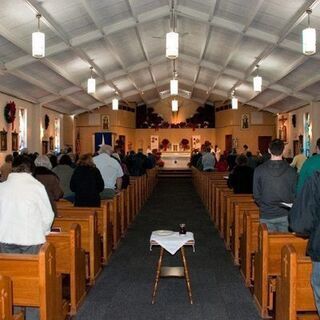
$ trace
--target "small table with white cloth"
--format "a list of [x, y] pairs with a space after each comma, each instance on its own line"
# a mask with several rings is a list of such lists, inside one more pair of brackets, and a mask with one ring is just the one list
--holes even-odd
[[[185, 278], [190, 302], [190, 304], [193, 304], [192, 295], [189, 272], [186, 258], [184, 250], [184, 246], [193, 246], [193, 253], [195, 250], [195, 245], [194, 236], [192, 232], [187, 232], [186, 234], [182, 235], [177, 232], [172, 231], [168, 230], [158, 230], [152, 232], [150, 239], [150, 251], [152, 250], [152, 246], [156, 245], [161, 247], [160, 250], [160, 254], [157, 267], [156, 276], [153, 292], [152, 299], [152, 304], [156, 303], [155, 302], [155, 297], [160, 277], [178, 277]], [[183, 267], [162, 267], [162, 262], [163, 258], [164, 250], [168, 251], [169, 253], [173, 255], [180, 250], [183, 264]]]

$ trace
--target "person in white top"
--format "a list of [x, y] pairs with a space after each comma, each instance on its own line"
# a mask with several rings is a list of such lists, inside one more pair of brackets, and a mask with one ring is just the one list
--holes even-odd
[[114, 197], [117, 192], [121, 190], [123, 171], [119, 162], [115, 159], [111, 157], [113, 150], [110, 145], [101, 145], [99, 151], [99, 155], [94, 157], [93, 160], [94, 163], [99, 170], [101, 174], [104, 181], [104, 190], [100, 194], [100, 199], [110, 199]]
[[46, 241], [45, 237], [50, 231], [54, 217], [54, 213], [51, 206], [45, 187], [31, 175], [31, 162], [23, 156], [18, 156], [13, 163], [13, 171], [9, 175], [7, 181], [0, 184], [0, 253], [7, 253], [37, 254], [42, 244]]

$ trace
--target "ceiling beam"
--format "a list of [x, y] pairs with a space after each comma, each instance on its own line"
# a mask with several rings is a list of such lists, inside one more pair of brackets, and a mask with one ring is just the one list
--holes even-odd
[[27, 101], [31, 103], [37, 104], [39, 103], [38, 100], [23, 93], [19, 90], [12, 89], [2, 85], [0, 85], [0, 92], [17, 98]]
[[[60, 95], [58, 91], [56, 91], [53, 87], [46, 84], [43, 81], [36, 79], [30, 75], [18, 70], [13, 70], [15, 71], [7, 71], [7, 73], [12, 75], [32, 85], [50, 93], [50, 98], [48, 102], [52, 102], [61, 98], [63, 98], [71, 102], [75, 105], [84, 109], [86, 109], [86, 106], [75, 98], [68, 97], [67, 95]], [[45, 103], [43, 99], [38, 99], [38, 100], [41, 104]], [[52, 95], [54, 95], [56, 99], [52, 99]]]
[[216, 9], [217, 4], [217, 0], [214, 0], [211, 5], [210, 12], [209, 14], [207, 27], [204, 45], [202, 47], [200, 51], [200, 61], [196, 72], [193, 80], [193, 84], [191, 92], [191, 97], [192, 97], [195, 85], [198, 80], [200, 73], [201, 67], [201, 63], [204, 58], [205, 54], [206, 54], [209, 42], [210, 42], [212, 30], [211, 22], [214, 16]]
[[233, 43], [232, 48], [227, 57], [222, 68], [215, 79], [211, 87], [209, 88], [208, 93], [208, 98], [215, 87], [220, 77], [221, 76], [228, 65], [241, 45], [241, 42], [243, 38], [248, 30], [256, 15], [264, 2], [264, 0], [258, 0], [255, 5], [249, 13], [243, 28], [241, 29], [236, 41]]
[[[267, 58], [279, 45], [287, 36], [293, 28], [299, 24], [306, 16], [306, 10], [310, 8], [314, 8], [320, 4], [320, 0], [307, 0], [299, 9], [293, 17], [289, 20], [281, 31], [277, 41], [275, 44], [270, 45], [266, 48], [261, 53], [247, 69], [245, 72], [247, 78], [254, 70], [257, 64], [261, 63], [261, 61]], [[230, 93], [243, 83], [243, 80], [239, 80], [231, 89]]]
[[[34, 0], [24, 0], [28, 6], [33, 12], [41, 14], [43, 20], [54, 33], [61, 39], [62, 39], [65, 44], [69, 46], [72, 51], [82, 60], [95, 68], [95, 72], [105, 81], [105, 84], [118, 91], [120, 98], [121, 96], [121, 91], [111, 82], [105, 80], [105, 76], [103, 72], [99, 68], [97, 65], [93, 64], [92, 60], [88, 57], [84, 51], [79, 48], [76, 48], [72, 46], [69, 38], [65, 31], [57, 24], [53, 18], [41, 5], [38, 1]], [[91, 95], [96, 99], [97, 99], [97, 96]], [[43, 61], [44, 59], [39, 60]]]
[[157, 92], [160, 98], [160, 93], [157, 85], [155, 76], [150, 65], [150, 59], [149, 57], [143, 41], [142, 38], [140, 30], [139, 22], [139, 18], [137, 14], [134, 9], [132, 0], [126, 0], [127, 4], [132, 16], [136, 21], [135, 30], [136, 36], [138, 40], [140, 47], [144, 57], [148, 64], [148, 70], [153, 83], [155, 84]]

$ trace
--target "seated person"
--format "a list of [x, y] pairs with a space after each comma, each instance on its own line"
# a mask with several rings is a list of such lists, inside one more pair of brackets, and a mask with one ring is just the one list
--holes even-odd
[[50, 231], [51, 225], [54, 218], [54, 214], [46, 191], [44, 186], [31, 175], [31, 163], [28, 158], [21, 156], [17, 156], [13, 162], [13, 168], [6, 181], [0, 184], [0, 253], [7, 253], [37, 254], [42, 244], [46, 241], [45, 237]]
[[57, 214], [57, 210], [56, 206], [55, 201], [59, 200], [63, 195], [63, 191], [60, 186], [60, 182], [58, 177], [52, 170], [52, 165], [49, 159], [46, 155], [40, 155], [34, 160], [35, 167], [34, 171], [33, 176], [44, 185], [49, 197], [50, 202], [52, 206], [53, 211]]
[[247, 158], [245, 155], [241, 154], [236, 159], [236, 165], [233, 169], [233, 170], [229, 175], [228, 184], [229, 188], [232, 188], [235, 194], [250, 194], [252, 193], [253, 185], [253, 176], [254, 170], [250, 167], [247, 164]]
[[104, 182], [99, 170], [95, 166], [93, 162], [92, 157], [90, 154], [81, 155], [78, 161], [77, 166], [71, 178], [70, 184], [70, 188], [75, 194], [75, 200], [74, 205], [78, 207], [100, 207], [100, 194], [104, 189]]
[[74, 195], [72, 191], [70, 189], [70, 181], [73, 174], [74, 169], [72, 166], [72, 161], [69, 155], [65, 154], [60, 157], [59, 164], [55, 167], [54, 167], [52, 171], [58, 176], [60, 182], [60, 186], [63, 191], [64, 195], [63, 198], [72, 202], [74, 201]]
[[211, 149], [208, 145], [208, 147], [206, 147], [202, 155], [201, 163], [202, 162], [203, 171], [209, 172], [214, 171], [215, 163], [215, 158], [213, 154], [211, 153]]
[[111, 199], [121, 190], [123, 171], [119, 162], [115, 159], [111, 157], [113, 150], [110, 145], [101, 145], [99, 151], [99, 155], [95, 156], [93, 159], [94, 164], [100, 172], [104, 182], [104, 188], [100, 195], [102, 199]]

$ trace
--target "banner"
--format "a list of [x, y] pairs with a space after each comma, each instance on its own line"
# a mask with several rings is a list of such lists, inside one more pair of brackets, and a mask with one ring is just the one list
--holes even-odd
[[192, 149], [199, 149], [200, 151], [201, 147], [201, 142], [200, 137], [201, 139], [200, 135], [196, 135], [192, 136]]
[[155, 136], [154, 135], [150, 136], [150, 147], [151, 151], [154, 149], [159, 149], [159, 136]]

